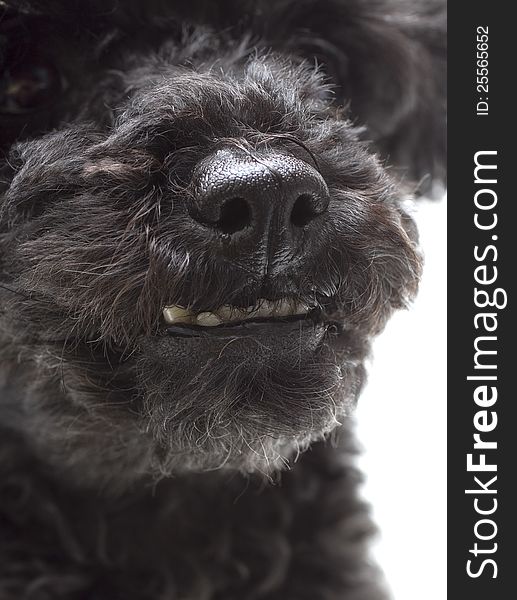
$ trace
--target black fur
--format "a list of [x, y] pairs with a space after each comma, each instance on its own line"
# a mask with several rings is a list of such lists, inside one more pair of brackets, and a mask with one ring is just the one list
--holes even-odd
[[[365, 0], [83, 1], [27, 0], [0, 3], [0, 148], [0, 434], [0, 599], [189, 599], [372, 600], [385, 597], [365, 550], [373, 526], [356, 490], [361, 479], [353, 466], [354, 444], [349, 417], [364, 382], [364, 364], [372, 337], [381, 331], [393, 310], [406, 306], [416, 292], [421, 265], [414, 225], [399, 201], [408, 193], [445, 178], [445, 7], [443, 1]], [[195, 196], [193, 173], [201, 161], [223, 147], [256, 157], [273, 150], [309, 162], [323, 177], [331, 193], [330, 207], [304, 251], [276, 272], [262, 273], [243, 255], [230, 260], [212, 233], [193, 224], [188, 212]], [[213, 338], [171, 342], [162, 329], [162, 307], [176, 303], [202, 312], [227, 304], [247, 307], [261, 298], [286, 297], [318, 306], [319, 322], [292, 335], [253, 336], [224, 343]], [[49, 78], [38, 106], [19, 112], [17, 85], [35, 65]]]

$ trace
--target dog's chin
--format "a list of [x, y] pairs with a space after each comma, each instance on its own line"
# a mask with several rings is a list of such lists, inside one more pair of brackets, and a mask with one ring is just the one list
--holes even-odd
[[137, 367], [137, 376], [146, 432], [150, 433], [158, 448], [160, 473], [171, 474], [178, 472], [228, 469], [269, 474], [284, 467], [313, 441], [324, 437], [338, 425], [353, 406], [362, 381], [362, 361], [348, 360], [335, 342], [344, 336], [333, 325], [306, 319], [287, 319], [280, 322], [257, 321], [240, 326], [165, 331], [155, 337], [143, 338], [140, 342], [141, 351]]
[[109, 350], [100, 344], [81, 342], [65, 346], [50, 341], [41, 346], [28, 345], [24, 370], [14, 366], [11, 375], [14, 388], [27, 389], [23, 418], [16, 417], [21, 408], [13, 394], [12, 428], [23, 426], [22, 433], [44, 461], [76, 484], [117, 493], [167, 477], [218, 470], [270, 476], [287, 467], [313, 442], [327, 436], [353, 410], [364, 379], [364, 359], [369, 350], [368, 336], [310, 314], [301, 318], [295, 315], [278, 319], [261, 318], [209, 328], [195, 326], [176, 329], [163, 322], [157, 333], [137, 336], [132, 347]]
[[162, 445], [159, 460], [150, 465], [149, 475], [152, 479], [182, 475], [217, 471], [226, 472], [237, 472], [241, 474], [254, 474], [270, 478], [294, 463], [312, 442], [322, 439], [333, 429], [335, 425], [320, 431], [307, 432], [293, 435], [275, 437], [252, 431], [243, 432], [237, 422], [231, 426], [226, 425], [220, 429], [214, 428], [209, 434], [201, 435], [197, 428], [185, 433], [184, 439], [172, 438]]

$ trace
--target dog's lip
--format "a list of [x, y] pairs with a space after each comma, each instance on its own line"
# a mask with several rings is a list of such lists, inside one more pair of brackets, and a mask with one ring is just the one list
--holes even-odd
[[328, 336], [340, 335], [341, 330], [339, 326], [326, 320], [314, 320], [310, 318], [289, 318], [271, 321], [259, 319], [236, 325], [221, 327], [202, 327], [178, 325], [164, 328], [154, 335], [142, 336], [139, 341], [139, 349], [145, 359], [181, 374], [184, 369], [192, 369], [195, 362], [201, 366], [212, 360], [217, 360], [218, 369], [224, 369], [225, 364], [230, 368], [251, 361], [257, 361], [257, 365], [273, 365], [286, 360], [297, 363], [301, 357], [318, 353]]
[[289, 331], [296, 327], [307, 325], [321, 325], [325, 324], [318, 319], [319, 311], [315, 309], [308, 314], [277, 318], [257, 318], [225, 323], [211, 327], [207, 327], [191, 324], [168, 325], [165, 329], [165, 333], [169, 336], [176, 337], [194, 337], [221, 338], [254, 337], [258, 335], [275, 333], [280, 334], [284, 331]]

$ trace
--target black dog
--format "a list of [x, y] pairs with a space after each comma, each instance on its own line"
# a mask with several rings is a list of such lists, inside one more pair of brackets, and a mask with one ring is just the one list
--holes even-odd
[[360, 478], [353, 465], [354, 443], [347, 420], [363, 384], [370, 340], [382, 329], [392, 311], [407, 304], [416, 291], [421, 267], [414, 227], [399, 201], [416, 183], [444, 179], [445, 11], [444, 1], [364, 0], [118, 0], [9, 0], [0, 3], [0, 396], [0, 599], [323, 600], [371, 600], [385, 597], [365, 554], [372, 523], [356, 492]]

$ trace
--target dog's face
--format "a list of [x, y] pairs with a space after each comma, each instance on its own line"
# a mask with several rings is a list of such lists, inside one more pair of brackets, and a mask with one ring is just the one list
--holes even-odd
[[356, 130], [338, 107], [320, 70], [295, 55], [258, 50], [247, 38], [231, 41], [201, 28], [189, 33], [161, 29], [156, 35], [80, 36], [45, 17], [12, 16], [10, 28], [26, 32], [25, 51], [3, 21], [6, 64], [0, 89], [0, 109], [8, 155], [2, 167], [3, 190], [0, 202], [1, 341], [4, 364], [22, 363], [22, 376], [33, 401], [34, 436], [68, 437], [67, 452], [93, 456], [100, 447], [128, 470], [157, 473], [228, 468], [271, 471], [311, 441], [331, 431], [354, 403], [363, 379], [363, 363], [371, 336], [379, 331], [394, 308], [403, 306], [415, 291], [420, 267], [410, 220], [399, 208], [393, 183], [376, 157], [358, 139]]

